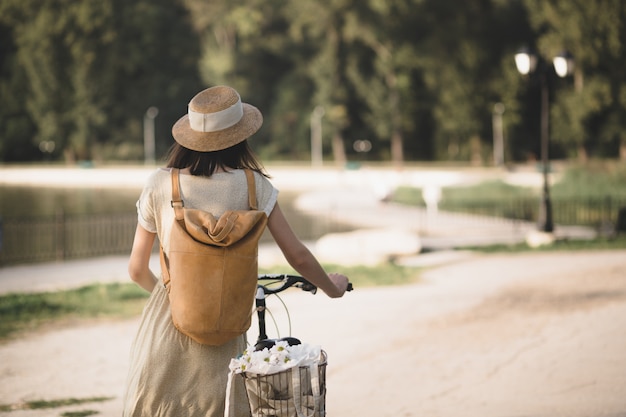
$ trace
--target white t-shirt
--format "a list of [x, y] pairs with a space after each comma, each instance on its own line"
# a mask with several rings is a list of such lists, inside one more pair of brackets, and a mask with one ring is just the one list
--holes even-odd
[[[209, 177], [180, 174], [180, 184], [181, 196], [186, 208], [194, 208], [209, 212], [217, 218], [228, 210], [244, 210], [249, 209], [248, 200], [248, 189], [245, 173], [242, 169], [233, 171], [216, 173]], [[138, 221], [141, 226], [148, 231], [157, 234], [163, 248], [167, 253], [170, 230], [174, 221], [174, 210], [171, 205], [172, 195], [170, 168], [159, 168], [149, 177], [137, 203]], [[269, 216], [277, 201], [278, 191], [267, 178], [254, 172], [258, 209], [263, 211]]]

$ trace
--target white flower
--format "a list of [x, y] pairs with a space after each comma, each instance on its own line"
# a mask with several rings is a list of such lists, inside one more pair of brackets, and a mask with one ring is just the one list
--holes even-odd
[[319, 361], [321, 349], [319, 346], [315, 346], [304, 344], [290, 346], [286, 341], [279, 341], [270, 349], [265, 349], [258, 351], [252, 351], [246, 350], [238, 358], [232, 359], [229, 366], [232, 371], [237, 373], [272, 374], [297, 366], [307, 366], [312, 363]]
[[287, 363], [291, 360], [290, 357], [290, 352], [291, 346], [285, 341], [278, 341], [275, 345], [271, 347], [270, 351], [271, 363], [275, 363], [278, 364], [283, 363]]

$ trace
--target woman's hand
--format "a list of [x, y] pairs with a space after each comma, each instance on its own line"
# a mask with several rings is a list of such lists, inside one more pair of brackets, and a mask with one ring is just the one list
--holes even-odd
[[332, 298], [338, 298], [343, 296], [347, 290], [349, 282], [348, 277], [340, 273], [328, 273], [328, 277], [333, 283], [337, 288], [337, 295], [333, 294], [327, 294]]

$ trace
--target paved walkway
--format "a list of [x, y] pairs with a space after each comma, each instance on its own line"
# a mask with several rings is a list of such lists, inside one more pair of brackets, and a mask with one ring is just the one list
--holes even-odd
[[[420, 284], [395, 287], [362, 288], [338, 300], [296, 292], [284, 294], [297, 338], [322, 345], [329, 354], [327, 406], [330, 415], [369, 417], [523, 417], [626, 417], [626, 321], [626, 258], [623, 251], [478, 255], [426, 271]], [[122, 321], [100, 321], [43, 331], [0, 345], [0, 404], [19, 404], [24, 401], [103, 397], [111, 400], [52, 409], [0, 412], [1, 417], [47, 417], [96, 409], [101, 417], [119, 417], [129, 358], [128, 351], [138, 325], [138, 319]], [[279, 323], [286, 318], [278, 301], [267, 302]]]

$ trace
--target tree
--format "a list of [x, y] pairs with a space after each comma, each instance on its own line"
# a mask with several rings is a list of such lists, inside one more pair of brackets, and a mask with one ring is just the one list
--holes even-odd
[[502, 103], [506, 109], [504, 117], [507, 134], [508, 154], [516, 158], [526, 154], [525, 149], [534, 145], [524, 137], [520, 139], [518, 130], [524, 115], [518, 94], [523, 83], [515, 69], [513, 60], [514, 50], [534, 36], [526, 20], [525, 8], [521, 0], [473, 0], [460, 3], [450, 0], [426, 0], [411, 6], [412, 13], [404, 13], [407, 29], [412, 33], [413, 45], [408, 51], [413, 54], [416, 64], [411, 63], [412, 91], [408, 103], [412, 110], [422, 109], [421, 130], [432, 126], [432, 159], [468, 160], [478, 164], [490, 157], [493, 136], [492, 115], [495, 104]]
[[323, 4], [313, 0], [292, 0], [285, 16], [290, 23], [289, 33], [303, 44], [311, 47], [311, 53], [306, 62], [306, 74], [313, 83], [314, 89], [307, 115], [311, 113], [317, 105], [324, 109], [325, 136], [330, 136], [332, 152], [337, 166], [344, 166], [347, 160], [344, 139], [344, 131], [352, 124], [348, 107], [350, 100], [350, 88], [346, 70], [348, 57], [350, 53], [345, 31], [349, 20], [359, 7], [359, 3], [352, 0], [334, 0]]
[[574, 55], [578, 67], [573, 79], [552, 80], [551, 128], [555, 155], [614, 156], [619, 150], [626, 159], [626, 86], [624, 43], [626, 39], [625, 6], [621, 0], [468, 0], [330, 0], [324, 3], [312, 0], [176, 0], [83, 0], [3, 0], [0, 4], [0, 90], [5, 98], [0, 110], [0, 156], [3, 160], [40, 159], [54, 141], [53, 158], [65, 155], [67, 159], [140, 159], [142, 155], [142, 120], [148, 107], [158, 107], [157, 142], [159, 155], [171, 142], [170, 127], [185, 111], [189, 98], [204, 86], [231, 84], [251, 103], [261, 108], [266, 122], [252, 144], [264, 157], [305, 159], [310, 151], [310, 116], [317, 106], [324, 107], [323, 127], [325, 152], [331, 152], [340, 167], [354, 152], [346, 144], [365, 138], [374, 145], [367, 158], [392, 161], [399, 167], [405, 159], [471, 160], [479, 164], [491, 155], [492, 115], [495, 103], [503, 103], [508, 155], [518, 161], [538, 149], [536, 87], [514, 71], [513, 54], [523, 44], [535, 46], [547, 59], [566, 48]]
[[25, 74], [21, 69], [17, 57], [17, 49], [8, 27], [0, 23], [0, 81], [0, 97], [2, 97], [2, 106], [0, 106], [0, 161], [27, 161], [42, 155], [31, 138], [36, 134], [35, 127], [29, 115], [26, 110], [24, 100], [25, 96], [24, 92], [28, 90], [28, 81]]
[[562, 91], [566, 88], [560, 84], [559, 97], [552, 109], [553, 123], [552, 138], [573, 151], [583, 160], [587, 159], [589, 150], [601, 151], [602, 147], [614, 141], [619, 143], [622, 157], [626, 157], [626, 137], [623, 132], [626, 128], [626, 96], [623, 85], [626, 80], [623, 68], [626, 63], [624, 51], [626, 39], [626, 29], [624, 22], [626, 15], [626, 5], [621, 0], [600, 0], [591, 2], [583, 0], [526, 0], [530, 21], [538, 35], [537, 43], [539, 51], [549, 59], [565, 49], [569, 50], [575, 58], [574, 91]]
[[404, 159], [404, 134], [407, 123], [412, 120], [408, 105], [413, 89], [411, 85], [411, 75], [417, 66], [412, 43], [416, 40], [414, 31], [410, 30], [416, 22], [406, 18], [418, 16], [414, 11], [417, 2], [403, 0], [389, 1], [372, 0], [358, 10], [359, 14], [350, 21], [346, 30], [348, 38], [353, 45], [360, 43], [372, 53], [357, 53], [349, 63], [349, 74], [358, 95], [364, 99], [368, 106], [365, 121], [380, 139], [390, 141], [390, 154], [392, 163], [397, 167], [402, 166]]
[[[11, 88], [25, 87], [21, 93], [24, 103], [22, 110], [34, 127], [32, 134], [26, 128], [22, 132], [10, 131], [16, 138], [4, 137], [3, 141], [25, 140], [33, 141], [35, 145], [53, 143], [55, 156], [63, 154], [68, 161], [91, 159], [104, 156], [142, 158], [141, 120], [146, 109], [154, 104], [160, 107], [167, 129], [159, 129], [164, 142], [174, 119], [184, 113], [185, 102], [198, 87], [196, 72], [197, 53], [194, 39], [185, 39], [186, 11], [176, 3], [167, 0], [128, 2], [121, 0], [88, 0], [77, 2], [66, 0], [19, 1], [9, 0], [2, 3], [0, 22], [8, 31], [14, 50], [11, 54], [12, 76], [2, 81]], [[169, 106], [176, 106], [175, 117]], [[0, 112], [6, 118], [8, 113]], [[9, 116], [15, 122], [16, 116]]]
[[48, 141], [56, 144], [55, 149], [62, 150], [69, 135], [70, 123], [67, 116], [69, 101], [67, 95], [69, 81], [62, 64], [69, 57], [63, 45], [63, 32], [66, 21], [59, 16], [60, 5], [50, 1], [41, 3], [33, 1], [7, 1], [2, 4], [1, 14], [3, 23], [11, 29], [11, 36], [16, 47], [14, 70], [24, 71], [27, 87], [22, 94], [25, 109], [36, 128], [36, 134], [25, 139], [36, 144]]

